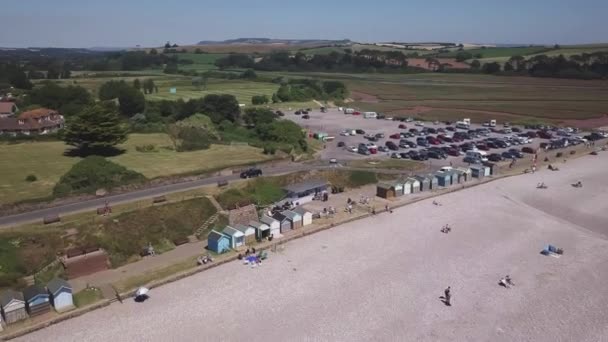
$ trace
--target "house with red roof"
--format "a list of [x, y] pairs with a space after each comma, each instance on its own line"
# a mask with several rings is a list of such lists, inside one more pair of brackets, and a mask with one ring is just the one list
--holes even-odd
[[44, 108], [40, 108], [21, 113], [18, 117], [0, 117], [0, 135], [41, 135], [53, 133], [64, 127], [65, 122], [64, 117], [55, 110]]

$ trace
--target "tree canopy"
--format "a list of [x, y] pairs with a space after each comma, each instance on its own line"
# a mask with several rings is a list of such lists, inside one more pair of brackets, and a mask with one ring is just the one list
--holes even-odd
[[88, 107], [79, 114], [69, 119], [63, 135], [63, 140], [69, 145], [74, 146], [79, 154], [105, 154], [115, 150], [115, 146], [127, 140], [127, 130], [121, 122], [119, 115], [108, 105], [97, 104], [92, 106]]

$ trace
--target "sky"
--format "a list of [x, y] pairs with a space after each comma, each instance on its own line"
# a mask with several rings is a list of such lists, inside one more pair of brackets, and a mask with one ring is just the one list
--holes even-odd
[[168, 41], [182, 45], [193, 44], [202, 40], [219, 40], [246, 37], [305, 39], [349, 39], [359, 42], [434, 42], [524, 44], [555, 44], [608, 43], [608, 26], [604, 21], [608, 12], [608, 0], [501, 0], [436, 0], [432, 1], [386, 0], [369, 1], [315, 0], [296, 1], [286, 0], [215, 0], [108, 0], [91, 2], [84, 0], [0, 0], [0, 23], [0, 47], [112, 47], [159, 46]]

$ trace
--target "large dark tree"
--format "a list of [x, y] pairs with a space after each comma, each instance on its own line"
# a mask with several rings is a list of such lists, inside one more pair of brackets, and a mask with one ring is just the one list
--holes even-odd
[[109, 106], [105, 106], [100, 104], [96, 104], [85, 109], [78, 115], [69, 120], [62, 138], [66, 144], [73, 146], [77, 149], [78, 153], [83, 155], [94, 154], [105, 154], [110, 151], [115, 150], [115, 146], [127, 140], [127, 130], [121, 122], [119, 115]]
[[130, 117], [134, 115], [139, 113], [143, 113], [145, 109], [145, 98], [143, 94], [138, 90], [132, 87], [127, 87], [118, 97], [120, 114]]

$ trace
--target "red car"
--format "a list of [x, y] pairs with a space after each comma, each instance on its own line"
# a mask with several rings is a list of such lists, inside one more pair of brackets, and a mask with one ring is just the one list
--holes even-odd
[[401, 129], [407, 129], [407, 126], [404, 124], [399, 124], [398, 128]]
[[453, 156], [458, 156], [460, 155], [458, 150], [454, 148], [449, 148], [447, 152], [448, 155]]
[[370, 148], [367, 150], [371, 153], [369, 154], [377, 154], [377, 149], [375, 148]]
[[357, 111], [353, 112], [353, 115], [361, 115], [361, 113]]
[[485, 144], [477, 144], [476, 146], [479, 150], [488, 151], [489, 149], [489, 147]]
[[397, 140], [401, 139], [401, 135], [398, 133], [396, 133], [389, 136], [390, 139], [397, 139]]

